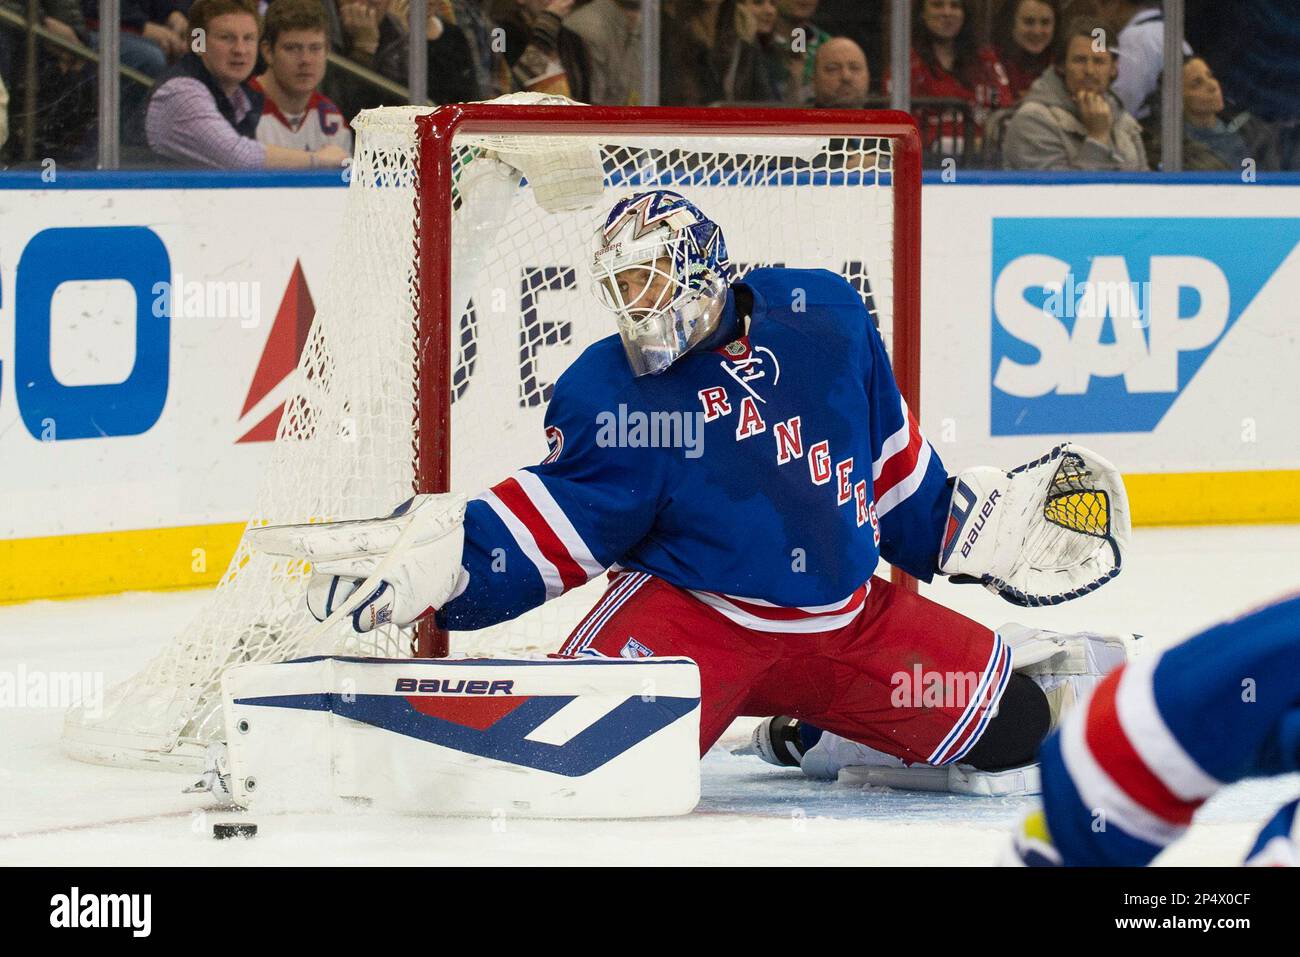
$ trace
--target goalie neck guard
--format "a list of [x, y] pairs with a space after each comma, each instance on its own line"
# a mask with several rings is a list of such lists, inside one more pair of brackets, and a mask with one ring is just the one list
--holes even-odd
[[595, 234], [590, 269], [594, 290], [600, 302], [615, 315], [628, 359], [634, 375], [658, 374], [708, 336], [719, 320], [733, 274], [721, 228], [686, 198], [667, 189], [634, 194], [617, 202]]

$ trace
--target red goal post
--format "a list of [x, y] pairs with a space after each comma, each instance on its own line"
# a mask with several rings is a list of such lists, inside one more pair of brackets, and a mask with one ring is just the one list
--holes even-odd
[[[440, 492], [452, 489], [452, 406], [459, 317], [453, 317], [453, 219], [457, 141], [463, 137], [574, 137], [591, 139], [716, 137], [720, 146], [741, 139], [749, 143], [765, 138], [811, 137], [847, 141], [872, 140], [888, 144], [888, 169], [877, 174], [886, 180], [892, 200], [892, 365], [901, 392], [918, 420], [920, 413], [920, 238], [921, 148], [917, 126], [908, 114], [897, 111], [803, 110], [756, 108], [579, 107], [472, 103], [443, 107], [415, 118], [418, 143], [416, 246], [417, 265], [418, 389], [416, 420], [416, 492]], [[416, 649], [421, 656], [438, 657], [448, 654], [448, 636], [428, 623], [418, 630]], [[917, 582], [895, 569], [892, 578], [914, 591]]]

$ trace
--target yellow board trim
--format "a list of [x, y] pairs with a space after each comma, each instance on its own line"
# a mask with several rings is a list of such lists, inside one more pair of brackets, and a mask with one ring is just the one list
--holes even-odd
[[1125, 476], [1134, 524], [1146, 526], [1175, 525], [1300, 523], [1300, 470], [1269, 471], [1139, 474]]
[[0, 541], [0, 603], [46, 598], [68, 598], [136, 590], [157, 590], [211, 586], [220, 579], [233, 555], [244, 528], [244, 523], [222, 524], [108, 532]]
[[[0, 604], [44, 598], [68, 598], [138, 590], [159, 590], [210, 586], [217, 582], [225, 570], [243, 532], [243, 523], [110, 532], [0, 541]], [[1300, 470], [1201, 473], [1134, 474], [1125, 477], [1135, 524], [1144, 526], [1220, 524], [1300, 523]]]

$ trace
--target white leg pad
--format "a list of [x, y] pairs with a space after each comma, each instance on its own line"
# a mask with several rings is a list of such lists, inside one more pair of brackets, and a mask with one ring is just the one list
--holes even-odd
[[400, 813], [577, 818], [612, 818], [686, 814], [699, 799], [699, 671], [693, 660], [678, 658], [556, 660], [402, 660], [323, 657], [283, 663], [238, 666], [227, 671], [222, 682], [232, 792], [236, 803], [254, 810], [334, 810], [360, 806]]
[[997, 630], [1012, 648], [1014, 671], [1029, 677], [1042, 688], [1048, 699], [1054, 728], [1069, 710], [1106, 675], [1126, 662], [1130, 656], [1135, 635], [1107, 635], [1095, 633], [1061, 633], [1009, 623]]
[[902, 790], [929, 791], [985, 796], [1017, 796], [1038, 794], [1041, 790], [1039, 765], [1035, 763], [998, 772], [983, 771], [964, 765], [951, 765], [940, 767], [914, 765], [909, 767], [857, 766], [845, 767], [838, 773], [838, 784], [860, 787], [885, 787]]
[[999, 627], [998, 632], [1012, 648], [1014, 671], [1028, 675], [1050, 674], [1061, 675], [1104, 675], [1125, 662], [1129, 656], [1133, 635], [1109, 635], [1089, 632], [1067, 633], [1030, 628], [1012, 622]]
[[1036, 795], [1040, 790], [1039, 767], [1033, 764], [998, 772], [981, 771], [966, 765], [933, 766], [922, 764], [909, 764], [898, 758], [825, 731], [815, 746], [805, 754], [801, 767], [806, 776], [823, 780], [835, 780], [842, 785], [858, 787], [885, 787], [897, 790], [932, 791], [984, 796]]

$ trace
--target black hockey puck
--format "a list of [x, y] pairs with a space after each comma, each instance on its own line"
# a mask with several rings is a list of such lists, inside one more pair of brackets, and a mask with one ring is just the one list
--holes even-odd
[[213, 827], [213, 837], [219, 840], [233, 838], [251, 838], [257, 834], [257, 825], [242, 823], [215, 823]]

